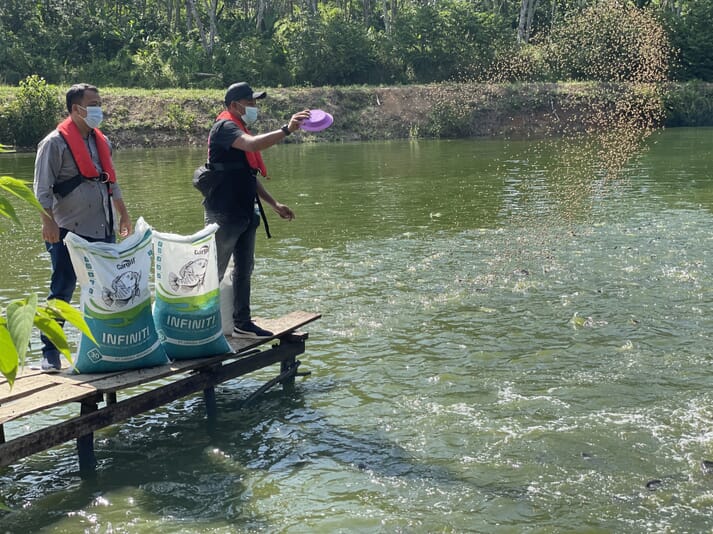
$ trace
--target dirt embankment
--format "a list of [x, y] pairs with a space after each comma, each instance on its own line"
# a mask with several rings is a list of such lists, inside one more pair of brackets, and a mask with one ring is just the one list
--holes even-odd
[[[266, 131], [279, 128], [293, 112], [306, 108], [320, 108], [334, 115], [334, 123], [329, 129], [319, 133], [301, 132], [288, 138], [287, 142], [359, 141], [387, 139], [477, 137], [539, 137], [554, 132], [564, 124], [563, 119], [576, 115], [598, 98], [598, 88], [589, 84], [465, 85], [436, 85], [389, 87], [310, 88], [268, 89], [268, 97], [260, 102], [260, 119], [253, 130]], [[178, 91], [139, 96], [107, 89], [102, 91], [106, 119], [103, 128], [117, 147], [156, 147], [160, 146], [205, 145], [207, 133], [215, 117], [222, 109], [223, 91], [207, 91], [203, 94], [187, 91], [185, 97]]]
[[[334, 115], [334, 124], [327, 130], [317, 133], [300, 132], [287, 138], [286, 142], [332, 142], [419, 138], [511, 137], [516, 138], [538, 137], [579, 129], [583, 130], [598, 127], [592, 113], [605, 117], [609, 111], [621, 106], [622, 98], [631, 99], [626, 108], [640, 114], [643, 121], [653, 120], [670, 125], [713, 125], [713, 84], [673, 85], [666, 90], [666, 112], [654, 112], [650, 102], [651, 91], [591, 83], [531, 83], [506, 85], [488, 84], [442, 84], [388, 87], [267, 88], [268, 97], [260, 102], [260, 119], [253, 130], [263, 132], [279, 128], [296, 111], [306, 108], [321, 108]], [[222, 109], [224, 90], [178, 90], [156, 91], [101, 88], [106, 119], [102, 127], [117, 148], [204, 145], [211, 124]], [[604, 120], [601, 126], [610, 128], [611, 120]]]

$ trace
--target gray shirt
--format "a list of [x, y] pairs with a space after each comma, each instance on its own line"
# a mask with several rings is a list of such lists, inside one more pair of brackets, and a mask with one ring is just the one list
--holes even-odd
[[[35, 164], [34, 183], [34, 192], [40, 204], [46, 209], [51, 209], [55, 220], [60, 228], [64, 228], [84, 237], [103, 239], [112, 234], [114, 229], [109, 228], [109, 209], [113, 209], [108, 193], [106, 184], [90, 180], [83, 180], [81, 184], [66, 196], [62, 198], [54, 194], [53, 188], [56, 183], [63, 182], [76, 176], [79, 172], [68, 146], [58, 131], [54, 130], [43, 139], [38, 146]], [[93, 132], [86, 142], [95, 166], [98, 170], [102, 170]], [[122, 198], [121, 190], [116, 183], [111, 186], [112, 196], [117, 200]]]

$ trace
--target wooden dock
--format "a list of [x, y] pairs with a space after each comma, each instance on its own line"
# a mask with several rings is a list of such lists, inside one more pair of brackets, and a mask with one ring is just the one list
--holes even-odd
[[[274, 332], [274, 337], [265, 340], [227, 339], [236, 353], [204, 358], [177, 361], [168, 365], [136, 370], [97, 374], [74, 374], [70, 368], [56, 374], [48, 374], [26, 369], [16, 380], [11, 390], [6, 380], [0, 381], [0, 467], [9, 465], [17, 460], [48, 449], [72, 439], [77, 439], [80, 472], [92, 471], [96, 463], [94, 453], [94, 431], [156, 408], [193, 393], [203, 391], [208, 418], [216, 416], [215, 385], [280, 362], [280, 373], [249, 396], [250, 400], [278, 383], [287, 386], [293, 385], [300, 363], [295, 357], [304, 352], [307, 334], [297, 331], [303, 326], [320, 318], [320, 314], [298, 311], [274, 320], [256, 320], [260, 325]], [[5, 435], [5, 423], [69, 403], [79, 403], [79, 414], [64, 421], [27, 434], [13, 437]], [[153, 389], [131, 396], [131, 387], [161, 380]], [[271, 343], [271, 347], [264, 350], [260, 345]]]

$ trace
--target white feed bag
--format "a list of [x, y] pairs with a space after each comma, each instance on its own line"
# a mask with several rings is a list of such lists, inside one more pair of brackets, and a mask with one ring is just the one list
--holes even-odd
[[220, 283], [219, 287], [220, 293], [220, 305], [222, 321], [222, 330], [225, 336], [232, 336], [233, 328], [234, 295], [232, 282], [233, 270], [233, 260], [231, 258], [223, 278]]
[[189, 359], [229, 353], [233, 351], [225, 339], [222, 329], [215, 236], [219, 225], [213, 224], [192, 235], [186, 236], [157, 232], [153, 232], [156, 296], [153, 312], [156, 329], [168, 355], [176, 359]]
[[83, 373], [100, 373], [162, 365], [170, 362], [165, 351], [160, 344], [151, 313], [151, 299], [148, 282], [151, 271], [151, 230], [142, 217], [138, 219], [133, 234], [120, 243], [89, 242], [73, 233], [68, 233], [65, 240], [81, 290], [80, 307], [86, 321], [98, 344], [82, 335], [75, 363], [77, 370]]

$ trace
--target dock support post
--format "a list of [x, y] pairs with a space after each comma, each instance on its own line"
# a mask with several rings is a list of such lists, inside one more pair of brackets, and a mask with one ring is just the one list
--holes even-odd
[[206, 411], [206, 415], [209, 421], [214, 421], [217, 416], [217, 408], [215, 390], [214, 385], [203, 390]]
[[[217, 405], [214, 385], [210, 385], [203, 389], [203, 393], [206, 411], [206, 416], [210, 424], [216, 421], [217, 415]], [[222, 365], [220, 364], [216, 364], [199, 371], [202, 375], [211, 377], [210, 383], [211, 381], [212, 383], [216, 373], [220, 372]]]
[[0, 425], [0, 444], [5, 443], [4, 425]]
[[[296, 376], [306, 376], [310, 374], [309, 372], [303, 373], [297, 371], [301, 363], [294, 355], [281, 362], [281, 376], [284, 377], [280, 381], [284, 391], [290, 392], [294, 390]], [[303, 353], [305, 341], [308, 337], [308, 333], [294, 332], [282, 339], [281, 343], [288, 344], [301, 344]]]
[[[94, 473], [96, 466], [96, 459], [94, 451], [93, 431], [77, 438], [77, 445], [79, 461], [79, 468], [81, 476]], [[85, 415], [98, 411], [98, 401], [102, 400], [101, 395], [82, 400], [80, 414]]]
[[299, 363], [293, 355], [292, 357], [281, 362], [280, 371], [280, 375], [285, 377], [280, 381], [284, 391], [291, 392], [294, 390], [295, 384], [295, 377]]

